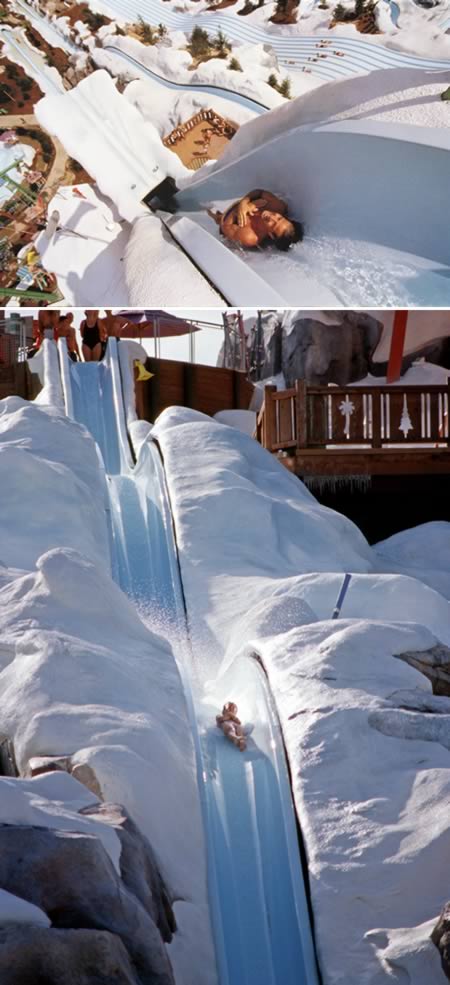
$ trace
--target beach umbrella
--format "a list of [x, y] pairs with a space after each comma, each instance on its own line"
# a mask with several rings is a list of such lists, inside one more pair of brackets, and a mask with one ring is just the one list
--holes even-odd
[[123, 338], [165, 338], [185, 335], [199, 331], [200, 327], [193, 323], [159, 309], [150, 310], [121, 310], [114, 313], [114, 317], [121, 323], [120, 335]]

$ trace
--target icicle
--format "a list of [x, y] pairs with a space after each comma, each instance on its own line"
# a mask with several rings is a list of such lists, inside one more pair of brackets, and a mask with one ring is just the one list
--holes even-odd
[[339, 491], [362, 492], [368, 492], [372, 484], [372, 475], [362, 474], [360, 475], [335, 475], [305, 476], [302, 480], [307, 487], [314, 494], [321, 495], [324, 493], [330, 493], [334, 494]]

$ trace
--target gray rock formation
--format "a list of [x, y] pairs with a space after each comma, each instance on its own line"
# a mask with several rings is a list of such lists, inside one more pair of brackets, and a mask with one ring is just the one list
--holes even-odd
[[445, 696], [450, 697], [450, 648], [443, 644], [438, 644], [428, 650], [424, 651], [405, 652], [397, 656], [420, 671], [431, 681], [434, 695]]
[[431, 938], [433, 942], [440, 952], [443, 971], [450, 981], [450, 902], [446, 902], [441, 913], [437, 924], [432, 933]]
[[68, 756], [44, 756], [32, 757], [28, 762], [25, 771], [25, 776], [37, 776], [47, 772], [64, 771], [69, 773], [92, 792], [95, 798], [99, 800], [103, 799], [103, 794], [94, 770], [87, 763], [78, 763], [76, 755], [74, 757]]
[[[381, 337], [383, 327], [381, 322], [365, 312], [343, 311], [319, 311], [313, 315], [300, 310], [287, 313], [272, 311], [262, 313], [259, 333], [256, 324], [248, 339], [250, 373], [251, 379], [262, 379], [283, 373], [289, 387], [298, 379], [306, 379], [309, 383], [324, 384], [331, 382], [343, 385], [365, 377], [371, 368], [371, 357]], [[223, 349], [218, 360], [219, 365], [223, 364], [224, 354]]]
[[125, 885], [137, 898], [149, 914], [158, 928], [164, 941], [169, 943], [176, 928], [175, 916], [150, 843], [140, 831], [123, 806], [117, 804], [105, 803], [81, 809], [80, 813], [95, 817], [114, 826], [121, 841], [120, 867], [122, 879]]
[[[91, 835], [23, 825], [0, 825], [0, 886], [10, 892], [37, 905], [46, 912], [55, 928], [81, 928], [107, 931], [120, 937], [129, 955], [139, 985], [174, 985], [172, 970], [160, 933], [154, 921], [142, 904], [122, 882], [101, 842]], [[22, 980], [38, 983], [31, 967], [29, 977]], [[92, 985], [97, 981], [95, 976], [86, 980]]]
[[344, 311], [326, 312], [326, 319], [293, 315], [289, 314], [283, 319], [281, 347], [281, 368], [288, 386], [293, 385], [297, 379], [305, 379], [308, 383], [324, 385], [330, 383], [344, 385], [365, 377], [370, 369], [372, 355], [381, 337], [383, 325], [370, 315], [360, 312]]
[[126, 949], [119, 936], [108, 932], [90, 929], [49, 929], [15, 924], [0, 928], [0, 980], [3, 985], [140, 985], [140, 981], [132, 965]]

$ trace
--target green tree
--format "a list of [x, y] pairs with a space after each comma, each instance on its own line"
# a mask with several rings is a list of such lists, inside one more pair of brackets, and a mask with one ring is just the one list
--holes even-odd
[[83, 12], [83, 16], [86, 23], [92, 32], [96, 32], [103, 26], [107, 24], [111, 23], [110, 19], [101, 14], [92, 11], [87, 7]]
[[268, 78], [267, 80], [267, 84], [273, 88], [278, 90], [278, 81], [276, 75], [273, 73], [271, 73]]
[[217, 35], [214, 40], [214, 44], [217, 50], [218, 56], [221, 58], [226, 58], [231, 50], [231, 46], [229, 42], [221, 29], [220, 28]]
[[341, 21], [345, 20], [347, 16], [347, 12], [345, 8], [342, 3], [338, 3], [333, 12], [333, 17], [335, 21]]
[[228, 65], [228, 69], [235, 71], [242, 71], [242, 68], [237, 58], [236, 57], [232, 57]]
[[156, 39], [155, 34], [153, 27], [146, 22], [140, 14], [138, 18], [139, 32], [142, 40], [144, 44], [152, 45], [156, 43]]
[[276, 14], [281, 16], [285, 14], [287, 8], [288, 2], [288, 0], [276, 0], [275, 11]]
[[356, 0], [355, 5], [354, 13], [356, 18], [360, 18], [365, 12], [366, 7], [365, 6], [365, 0]]
[[191, 54], [195, 58], [200, 58], [209, 54], [211, 45], [208, 33], [197, 25], [193, 30], [190, 37], [188, 48]]
[[163, 24], [161, 22], [158, 26], [158, 34], [160, 39], [165, 39], [163, 38], [167, 37], [168, 31], [167, 27]]
[[279, 93], [287, 99], [291, 99], [291, 82], [289, 77], [285, 77], [282, 81], [278, 87]]

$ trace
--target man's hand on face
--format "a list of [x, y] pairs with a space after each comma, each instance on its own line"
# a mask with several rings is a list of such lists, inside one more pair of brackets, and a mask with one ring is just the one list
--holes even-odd
[[258, 207], [255, 203], [251, 202], [245, 203], [240, 203], [237, 208], [237, 219], [239, 227], [243, 227], [248, 224], [248, 220], [250, 216], [258, 212]]

